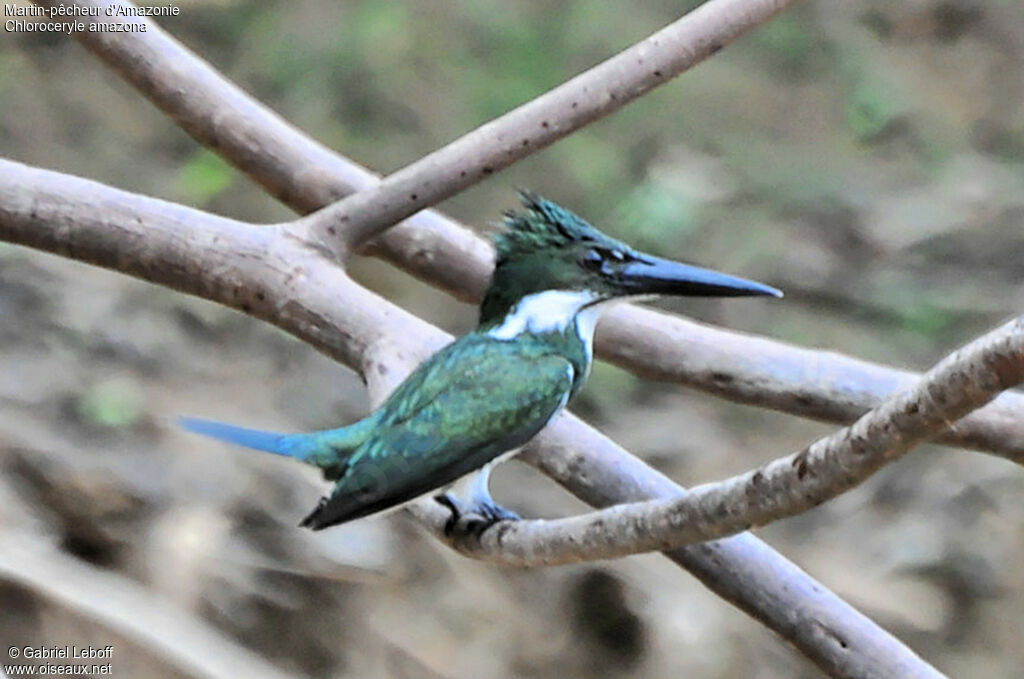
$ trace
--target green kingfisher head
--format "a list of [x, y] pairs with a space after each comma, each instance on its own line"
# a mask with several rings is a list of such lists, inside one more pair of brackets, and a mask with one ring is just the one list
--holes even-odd
[[[763, 284], [638, 252], [624, 243], [607, 236], [570, 211], [525, 190], [521, 194], [525, 211], [505, 213], [504, 230], [495, 237], [496, 267], [481, 306], [480, 326], [486, 328], [502, 324], [508, 335], [518, 325], [520, 330], [540, 330], [546, 327], [563, 326], [583, 310], [596, 308], [614, 300], [645, 298], [662, 295], [693, 296], [783, 296], [779, 290]], [[520, 322], [509, 327], [508, 320], [519, 316]]]

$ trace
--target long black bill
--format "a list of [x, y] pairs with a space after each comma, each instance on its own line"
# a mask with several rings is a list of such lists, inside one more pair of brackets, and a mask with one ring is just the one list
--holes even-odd
[[666, 295], [719, 297], [764, 296], [783, 297], [783, 293], [774, 287], [707, 269], [684, 264], [651, 256], [645, 255], [643, 259], [628, 262], [619, 271], [624, 287], [633, 289], [637, 295], [649, 294]]

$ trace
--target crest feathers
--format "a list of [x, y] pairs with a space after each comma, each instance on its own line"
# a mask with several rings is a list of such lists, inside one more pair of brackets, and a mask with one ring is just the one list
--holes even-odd
[[493, 238], [499, 263], [516, 254], [525, 254], [539, 250], [556, 248], [579, 242], [596, 242], [606, 240], [596, 229], [574, 213], [528, 190], [520, 190], [520, 198], [525, 211], [504, 211], [504, 229]]

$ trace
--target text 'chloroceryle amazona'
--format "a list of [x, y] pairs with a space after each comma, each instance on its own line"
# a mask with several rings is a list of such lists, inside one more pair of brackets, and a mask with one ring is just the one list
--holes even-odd
[[300, 524], [316, 530], [386, 510], [465, 478], [452, 491], [435, 498], [453, 512], [449, 527], [470, 516], [475, 529], [517, 516], [492, 502], [487, 486], [491, 464], [522, 447], [559, 413], [580, 388], [590, 371], [595, 324], [600, 313], [615, 301], [665, 295], [688, 296], [782, 296], [780, 291], [762, 284], [645, 254], [605, 235], [573, 213], [536, 195], [523, 193], [524, 211], [507, 213], [503, 231], [496, 236], [496, 267], [480, 308], [479, 327], [433, 355], [411, 374], [378, 409], [354, 424], [333, 430], [294, 434], [271, 433], [186, 417], [182, 422], [187, 430], [232, 443], [289, 457], [318, 467], [335, 486]]

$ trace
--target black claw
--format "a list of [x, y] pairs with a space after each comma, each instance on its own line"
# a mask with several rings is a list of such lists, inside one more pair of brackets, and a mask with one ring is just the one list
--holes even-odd
[[461, 515], [458, 504], [450, 494], [446, 493], [434, 497], [434, 501], [450, 510], [451, 514], [444, 526], [444, 532], [446, 536], [450, 537], [454, 532]]
[[473, 537], [478, 539], [487, 528], [494, 524], [494, 521], [490, 521], [482, 519], [467, 519], [461, 529], [464, 535], [472, 535]]
[[445, 493], [434, 497], [435, 501], [449, 509], [451, 515], [445, 524], [444, 529], [445, 535], [449, 537], [455, 534], [473, 536], [477, 538], [486, 530], [496, 523], [503, 521], [514, 521], [520, 519], [519, 515], [498, 505], [491, 502], [474, 504], [464, 508], [459, 501], [449, 494]]

